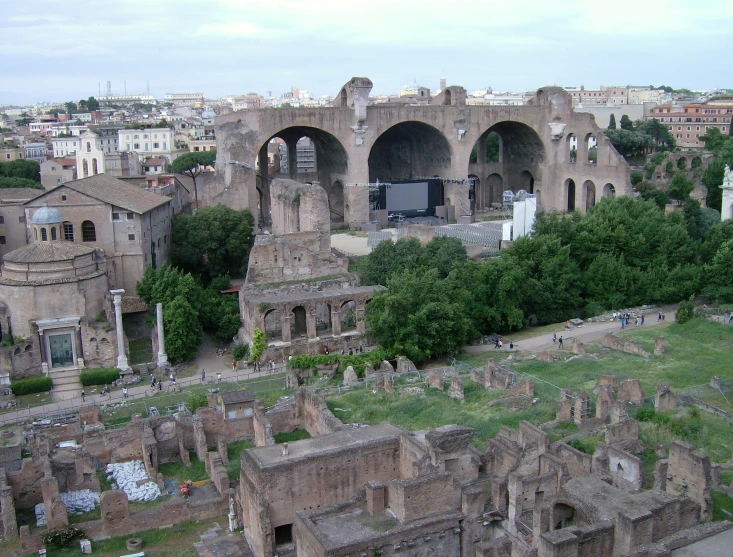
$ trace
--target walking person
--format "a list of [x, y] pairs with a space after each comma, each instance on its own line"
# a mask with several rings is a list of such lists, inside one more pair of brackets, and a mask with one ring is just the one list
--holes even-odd
[[82, 402], [83, 403], [85, 403], [85, 396], [86, 396], [84, 391], [82, 390], [81, 394]]
[[644, 314], [642, 314], [640, 323], [643, 327], [645, 318]]
[[659, 323], [662, 319], [662, 313], [663, 312], [659, 311], [658, 317], [658, 321]]
[[500, 343], [500, 337], [497, 337], [496, 342], [495, 340], [495, 345], [494, 349], [498, 349], [500, 346], [499, 341]]
[[232, 371], [234, 372], [236, 369], [236, 360], [232, 360]]
[[556, 333], [553, 333], [552, 341], [553, 343], [557, 342], [557, 337]]
[[158, 389], [160, 393], [162, 390], [163, 381], [161, 379], [158, 383]]
[[563, 348], [563, 339], [561, 335], [558, 340], [559, 348]]
[[203, 384], [205, 383], [205, 379], [206, 375], [205, 369], [202, 369], [201, 376], [201, 383]]
[[128, 391], [126, 387], [123, 387], [122, 389], [123, 399], [127, 399], [128, 397]]

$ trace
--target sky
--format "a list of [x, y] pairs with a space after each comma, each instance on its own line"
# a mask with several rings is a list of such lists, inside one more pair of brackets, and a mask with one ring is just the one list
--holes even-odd
[[563, 0], [157, 0], [0, 0], [0, 105], [75, 100], [104, 92], [109, 79], [114, 94], [144, 92], [148, 90], [159, 98], [170, 92], [200, 92], [211, 98], [251, 92], [276, 96], [294, 87], [307, 90], [312, 96], [335, 95], [352, 76], [369, 77], [374, 84], [373, 94], [396, 93], [403, 84], [415, 81], [436, 91], [441, 77], [470, 91], [491, 87], [498, 91], [525, 91], [548, 85], [597, 87], [601, 85], [668, 85], [703, 90], [733, 86], [733, 14], [729, 0], [614, 0], [610, 2]]

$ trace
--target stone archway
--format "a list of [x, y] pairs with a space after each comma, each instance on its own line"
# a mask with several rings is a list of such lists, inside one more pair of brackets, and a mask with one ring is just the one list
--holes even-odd
[[604, 185], [602, 193], [602, 197], [614, 198], [616, 194], [616, 191], [614, 185], [610, 183], [608, 183]]
[[293, 338], [300, 336], [307, 336], [307, 313], [305, 307], [301, 306], [297, 306], [292, 309], [291, 331]]
[[486, 189], [488, 196], [488, 207], [495, 203], [501, 203], [503, 194], [503, 179], [501, 175], [497, 173], [492, 173], [487, 178], [486, 185]]
[[575, 205], [576, 187], [575, 183], [573, 179], [567, 179], [565, 183], [565, 192], [566, 210], [569, 212], [575, 210]]
[[391, 181], [410, 180], [428, 176], [446, 176], [450, 173], [452, 152], [447, 139], [438, 129], [425, 123], [414, 121], [406, 121], [390, 127], [379, 136], [371, 148], [368, 159], [370, 181]]
[[339, 180], [335, 180], [331, 187], [331, 192], [329, 196], [329, 200], [330, 218], [331, 222], [344, 222], [345, 213], [344, 198], [344, 190], [343, 183]]

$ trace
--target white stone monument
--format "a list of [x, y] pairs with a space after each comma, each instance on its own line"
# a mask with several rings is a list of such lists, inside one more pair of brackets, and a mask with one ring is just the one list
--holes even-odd
[[117, 340], [118, 350], [117, 367], [124, 372], [130, 370], [130, 368], [125, 351], [124, 334], [123, 328], [122, 313], [121, 303], [122, 305], [122, 296], [126, 291], [123, 289], [118, 289], [109, 291], [113, 296], [113, 302], [114, 306]]
[[158, 367], [165, 367], [168, 363], [167, 354], [165, 350], [164, 328], [162, 303], [157, 303], [156, 306], [157, 328], [158, 340], [159, 348], [157, 356], [157, 363]]
[[229, 502], [229, 513], [228, 515], [230, 532], [234, 532], [238, 527], [238, 523], [236, 515], [234, 508], [234, 500], [230, 495]]
[[721, 219], [723, 221], [728, 220], [733, 218], [733, 171], [727, 164], [725, 167], [724, 180], [721, 186], [722, 190], [722, 196]]

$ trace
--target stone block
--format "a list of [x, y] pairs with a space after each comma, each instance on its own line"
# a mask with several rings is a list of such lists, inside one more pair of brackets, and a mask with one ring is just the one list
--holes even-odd
[[614, 401], [609, 388], [608, 387], [599, 389], [597, 394], [596, 405], [596, 417], [605, 421], [613, 406]]
[[584, 355], [586, 352], [583, 343], [581, 342], [576, 338], [575, 338], [572, 345], [571, 346], [571, 352], [578, 355]]
[[100, 510], [105, 532], [111, 533], [128, 528], [130, 524], [129, 502], [127, 496], [123, 490], [109, 490], [102, 492], [100, 500]]
[[397, 373], [401, 373], [416, 372], [417, 368], [412, 361], [404, 357], [399, 357], [397, 361], [397, 370], [396, 368]]
[[598, 379], [593, 389], [593, 393], [597, 395], [601, 389], [605, 388], [609, 390], [613, 395], [617, 389], [617, 377], [612, 375], [601, 375]]
[[464, 390], [462, 380], [459, 376], [455, 376], [451, 378], [451, 380], [447, 394], [452, 398], [459, 400], [462, 402], [464, 401]]
[[665, 338], [664, 336], [660, 336], [656, 339], [655, 344], [654, 355], [656, 356], [660, 356], [664, 354], [665, 348]]
[[344, 372], [343, 376], [344, 384], [347, 385], [351, 385], [358, 384], [359, 380], [357, 375], [352, 366], [348, 366]]
[[644, 394], [638, 379], [628, 379], [627, 380], [620, 382], [617, 400], [631, 402], [635, 404], [643, 404]]
[[364, 373], [364, 377], [367, 378], [375, 374], [375, 371], [371, 364], [366, 364], [365, 367]]
[[478, 368], [474, 368], [471, 372], [470, 376], [470, 380], [475, 383], [477, 383], [483, 385], [484, 381], [482, 370]]
[[626, 406], [626, 402], [621, 400], [617, 400], [611, 409], [610, 416], [610, 424], [616, 424], [627, 419], [628, 415]]
[[583, 420], [587, 420], [590, 416], [589, 403], [589, 394], [583, 391], [575, 394], [574, 410], [573, 415], [575, 424], [581, 424]]
[[373, 390], [375, 392], [385, 391], [385, 374], [381, 372], [376, 372], [374, 376], [375, 380]]
[[556, 414], [556, 420], [560, 422], [570, 421], [572, 418], [572, 406], [573, 408], [572, 391], [569, 389], [562, 389], [560, 395], [560, 400]]
[[378, 371], [385, 373], [395, 373], [394, 366], [393, 368], [392, 364], [388, 361], [385, 360], [381, 362], [379, 366]]
[[551, 352], [549, 351], [542, 351], [537, 356], [538, 361], [551, 362], [553, 361], [553, 357]]
[[429, 385], [440, 390], [444, 390], [444, 373], [442, 369], [431, 369], [429, 372]]
[[522, 380], [520, 382], [506, 390], [505, 396], [516, 396], [518, 395], [523, 396], [534, 397], [534, 381]]
[[662, 383], [657, 387], [657, 391], [655, 397], [655, 409], [658, 411], [666, 411], [675, 409], [677, 405], [676, 402], [676, 397], [672, 391], [671, 391], [668, 383]]
[[393, 376], [385, 373], [384, 378], [384, 388], [385, 392], [391, 393], [394, 391], [393, 380]]

